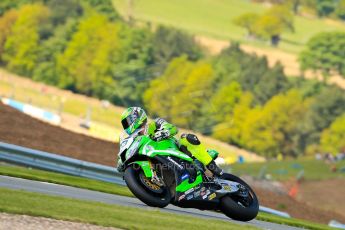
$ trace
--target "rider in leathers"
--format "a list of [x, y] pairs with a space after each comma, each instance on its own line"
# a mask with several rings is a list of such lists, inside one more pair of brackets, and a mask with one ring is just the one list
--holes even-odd
[[[127, 134], [131, 134], [141, 128], [140, 135], [148, 135], [152, 140], [157, 141], [174, 137], [178, 132], [177, 127], [169, 123], [162, 118], [158, 118], [151, 122], [147, 126], [147, 116], [145, 112], [142, 108], [138, 107], [128, 107], [123, 113], [121, 118], [121, 122], [123, 127]], [[191, 156], [193, 156], [204, 165], [215, 175], [219, 176], [223, 174], [223, 171], [216, 164], [204, 146], [199, 140], [197, 136], [193, 134], [182, 134], [180, 139], [177, 141], [181, 151]], [[121, 167], [122, 163], [120, 159], [117, 167]]]

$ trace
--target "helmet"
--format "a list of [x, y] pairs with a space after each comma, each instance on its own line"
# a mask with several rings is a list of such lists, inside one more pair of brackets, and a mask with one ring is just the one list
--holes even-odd
[[142, 108], [138, 107], [129, 107], [122, 113], [121, 118], [121, 122], [124, 129], [128, 135], [130, 135], [136, 131], [138, 129], [142, 127], [146, 124], [147, 120], [147, 116], [145, 112]]

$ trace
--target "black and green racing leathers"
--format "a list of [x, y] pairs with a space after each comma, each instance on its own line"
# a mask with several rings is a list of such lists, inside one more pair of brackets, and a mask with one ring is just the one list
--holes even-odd
[[[216, 164], [211, 156], [219, 153], [214, 150], [207, 150], [205, 146], [201, 143], [196, 135], [192, 134], [182, 134], [180, 139], [176, 139], [177, 142], [181, 150], [186, 153], [195, 157], [199, 161], [207, 167], [213, 174], [220, 175], [223, 173], [222, 171]], [[178, 132], [177, 127], [169, 123], [162, 118], [158, 118], [148, 124], [148, 134], [151, 139], [155, 141], [159, 141], [165, 139], [174, 137]]]

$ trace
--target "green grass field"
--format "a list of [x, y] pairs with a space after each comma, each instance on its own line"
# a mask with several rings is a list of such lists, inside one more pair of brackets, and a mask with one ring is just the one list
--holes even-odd
[[[345, 169], [345, 161], [337, 162], [333, 164], [326, 163], [323, 161], [319, 161], [311, 159], [302, 159], [298, 160], [271, 161], [263, 163], [256, 163], [236, 164], [232, 165], [227, 169], [238, 175], [250, 175], [258, 178], [262, 170], [264, 170], [266, 174], [270, 174], [273, 180], [282, 180], [280, 181], [288, 180], [295, 177], [299, 174], [301, 170], [304, 170], [304, 179], [311, 180], [323, 180], [335, 178], [345, 178], [345, 171], [341, 172], [340, 169]], [[333, 173], [332, 168], [336, 167], [337, 171]]]
[[[59, 184], [67, 185], [75, 187], [98, 191], [125, 196], [133, 196], [133, 194], [125, 187], [108, 183], [88, 179], [39, 170], [15, 166], [4, 165], [0, 165], [0, 175], [4, 175], [40, 181], [44, 181]], [[97, 221], [87, 222], [88, 218], [82, 219], [78, 218], [74, 219], [74, 214], [67, 219], [54, 213], [47, 213], [41, 212], [40, 207], [34, 210], [21, 209], [21, 202], [11, 204], [4, 207], [0, 200], [0, 211], [38, 216], [44, 216], [59, 219], [74, 220], [103, 225], [103, 221]], [[294, 218], [288, 219], [275, 216], [265, 213], [259, 213], [257, 219], [276, 223], [302, 227], [313, 229], [327, 229], [326, 226]], [[84, 202], [63, 198], [73, 203], [68, 205], [75, 205], [77, 206]], [[19, 197], [25, 196], [21, 199], [27, 200], [26, 195], [31, 193], [24, 192], [22, 193], [17, 193]], [[9, 195], [7, 190], [0, 190], [1, 197], [5, 197]], [[47, 196], [40, 195], [33, 193], [35, 197], [45, 200]], [[119, 226], [117, 225], [104, 225], [107, 226]], [[7, 195], [3, 195], [4, 192]], [[57, 200], [61, 198], [56, 198]]]
[[[244, 39], [245, 30], [233, 24], [232, 20], [243, 13], [252, 12], [260, 13], [264, 12], [267, 8], [260, 4], [254, 4], [244, 0], [187, 0], [189, 1], [177, 0], [164, 1], [156, 0], [133, 0], [133, 17], [139, 21], [150, 22], [153, 24], [163, 24], [173, 26], [187, 31], [194, 34], [225, 40], [235, 40], [256, 46], [270, 48], [266, 43], [250, 42]], [[341, 30], [345, 30], [345, 26], [341, 22], [329, 21], [317, 19], [309, 19], [298, 16], [295, 19], [295, 33], [287, 33], [283, 34], [283, 40], [279, 48], [290, 53], [296, 53], [301, 51], [308, 40], [317, 33], [326, 31]], [[128, 0], [112, 0], [116, 8], [125, 18], [128, 14]]]
[[71, 199], [28, 192], [4, 189], [0, 189], [0, 211], [5, 212], [19, 214], [25, 214], [33, 216], [40, 216], [57, 219], [89, 223], [109, 227], [116, 227], [125, 229], [200, 229], [207, 226], [211, 229], [258, 229], [251, 226], [234, 224], [229, 222], [217, 220], [204, 219], [181, 215], [167, 213], [156, 210], [138, 209], [115, 205], [108, 205], [103, 203], [82, 201], [81, 200]]

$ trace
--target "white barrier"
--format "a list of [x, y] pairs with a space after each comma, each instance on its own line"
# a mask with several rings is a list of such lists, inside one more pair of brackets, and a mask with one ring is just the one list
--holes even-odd
[[49, 112], [37, 107], [7, 98], [2, 98], [1, 100], [4, 104], [12, 107], [24, 113], [36, 118], [53, 124], [58, 125], [61, 123], [61, 118], [59, 115]]
[[341, 229], [345, 229], [345, 224], [343, 224], [335, 220], [331, 220], [328, 225], [328, 226]]

